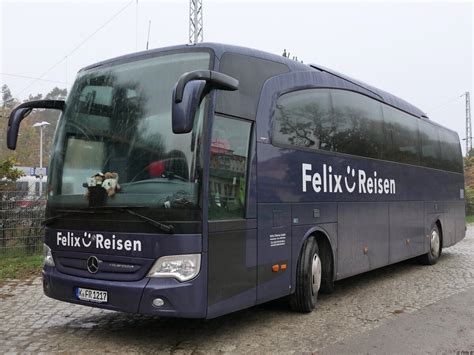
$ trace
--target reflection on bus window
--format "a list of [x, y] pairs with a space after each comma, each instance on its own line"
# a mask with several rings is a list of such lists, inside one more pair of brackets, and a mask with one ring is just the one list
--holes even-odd
[[216, 116], [214, 120], [211, 147], [210, 179], [209, 182], [209, 219], [228, 219], [243, 218], [245, 210], [245, 200], [247, 164], [249, 144], [250, 128], [251, 126], [249, 122]]

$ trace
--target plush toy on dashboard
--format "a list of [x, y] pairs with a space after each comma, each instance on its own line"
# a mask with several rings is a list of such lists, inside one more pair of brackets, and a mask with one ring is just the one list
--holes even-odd
[[89, 181], [85, 184], [83, 186], [88, 188], [85, 194], [86, 197], [88, 198], [90, 194], [90, 189], [87, 187], [101, 187], [105, 178], [105, 176], [103, 173], [99, 172], [89, 178]]
[[115, 172], [108, 172], [104, 174], [105, 179], [102, 183], [102, 187], [107, 191], [107, 195], [110, 197], [114, 196], [116, 192], [120, 190], [120, 186], [118, 183], [118, 174]]
[[99, 172], [100, 173], [97, 173], [90, 178], [89, 186], [101, 186], [105, 178], [105, 176], [103, 173]]

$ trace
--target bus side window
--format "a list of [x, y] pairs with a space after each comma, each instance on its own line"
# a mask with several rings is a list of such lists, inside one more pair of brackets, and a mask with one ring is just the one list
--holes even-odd
[[422, 163], [423, 166], [434, 168], [442, 168], [440, 145], [438, 134], [438, 130], [437, 127], [428, 122], [419, 119], [419, 131], [421, 143]]
[[389, 144], [386, 145], [391, 148], [387, 152], [386, 158], [392, 161], [416, 165], [420, 165], [420, 143], [418, 131], [418, 119], [410, 115], [404, 113], [387, 105], [383, 105], [383, 109], [386, 126], [387, 139]]
[[438, 130], [440, 139], [441, 153], [441, 157], [442, 169], [449, 171], [458, 172], [463, 173], [463, 165], [462, 156], [459, 139], [455, 132], [451, 132], [438, 126]]
[[333, 109], [337, 124], [334, 140], [335, 146], [335, 150], [338, 152], [360, 156], [380, 159], [384, 157], [383, 151], [384, 147], [384, 123], [381, 103], [366, 96], [349, 91], [341, 90], [332, 90], [331, 95], [333, 102]]
[[293, 92], [283, 95], [279, 99], [276, 106], [275, 119], [273, 126], [272, 141], [278, 144], [333, 151], [333, 138], [335, 131], [335, 123], [332, 112], [330, 94], [328, 90], [322, 89], [311, 89]]
[[211, 153], [209, 187], [209, 220], [234, 219], [240, 219], [245, 217], [245, 199], [249, 144], [251, 123], [247, 121], [239, 120], [216, 115], [214, 119], [211, 146]]

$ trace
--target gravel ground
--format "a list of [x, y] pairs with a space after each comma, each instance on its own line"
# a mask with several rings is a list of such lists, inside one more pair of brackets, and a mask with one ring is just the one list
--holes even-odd
[[[469, 290], [474, 287], [474, 226], [469, 226], [466, 238], [455, 246], [445, 249], [439, 263], [433, 266], [422, 266], [413, 261], [408, 261], [380, 269], [338, 282], [332, 295], [320, 295], [317, 310], [310, 314], [291, 313], [283, 302], [273, 302], [208, 321], [158, 318], [106, 311], [52, 300], [42, 294], [41, 279], [37, 277], [21, 281], [12, 280], [0, 287], [0, 352], [113, 352], [144, 353], [161, 352], [184, 353], [229, 352], [277, 353], [325, 351], [333, 346], [364, 336], [404, 317], [422, 315], [424, 307], [438, 303], [449, 303], [452, 296], [473, 295]], [[452, 343], [447, 351], [462, 350]], [[441, 325], [439, 336], [442, 342], [443, 333]], [[440, 308], [450, 312], [448, 307]]]

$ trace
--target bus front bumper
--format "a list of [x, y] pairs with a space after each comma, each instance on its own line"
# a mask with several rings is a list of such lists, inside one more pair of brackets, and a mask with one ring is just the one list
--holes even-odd
[[[45, 266], [43, 270], [43, 288], [45, 295], [51, 298], [76, 304], [131, 313], [171, 317], [194, 318], [205, 318], [207, 311], [207, 294], [205, 280], [202, 273], [192, 280], [187, 282], [180, 282], [171, 278], [144, 278], [138, 281], [127, 282], [121, 281], [112, 281], [84, 278], [68, 275], [60, 272], [54, 267]], [[76, 295], [77, 287], [107, 292], [108, 298], [107, 303], [98, 303], [79, 300]], [[153, 304], [155, 299], [161, 299], [163, 303], [160, 307]], [[155, 302], [156, 305], [162, 302]]]

